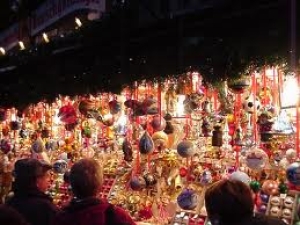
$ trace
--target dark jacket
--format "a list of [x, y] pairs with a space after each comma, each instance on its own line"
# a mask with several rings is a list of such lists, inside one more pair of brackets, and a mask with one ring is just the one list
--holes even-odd
[[135, 225], [135, 223], [127, 213], [122, 209], [118, 207], [112, 205], [108, 203], [95, 198], [90, 198], [79, 201], [74, 200], [58, 214], [54, 221], [52, 225]]
[[[268, 216], [263, 215], [261, 214], [257, 214], [257, 215], [234, 224], [230, 223], [230, 225], [287, 225], [280, 219]], [[222, 223], [218, 223], [221, 225], [222, 225]]]
[[20, 214], [24, 216], [24, 217], [30, 225], [49, 225], [54, 217], [58, 213], [58, 209], [52, 202], [52, 198], [40, 191], [36, 189], [31, 189], [26, 191], [21, 191], [15, 192], [14, 196], [7, 200], [6, 204], [17, 210]]

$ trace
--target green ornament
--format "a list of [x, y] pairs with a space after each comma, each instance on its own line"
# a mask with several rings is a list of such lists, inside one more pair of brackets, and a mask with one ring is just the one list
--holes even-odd
[[287, 185], [283, 182], [280, 182], [280, 184], [278, 186], [279, 193], [284, 194], [286, 194], [288, 189]]
[[89, 126], [87, 126], [83, 128], [83, 133], [84, 137], [89, 138], [91, 138], [91, 130]]
[[249, 185], [250, 187], [253, 191], [254, 192], [256, 193], [260, 190], [261, 186], [259, 182], [260, 181], [252, 180], [254, 181], [250, 181]]

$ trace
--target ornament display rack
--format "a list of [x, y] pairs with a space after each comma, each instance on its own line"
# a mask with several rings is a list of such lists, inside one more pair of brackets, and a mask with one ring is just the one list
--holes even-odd
[[[53, 184], [50, 193], [59, 206], [66, 205], [72, 195], [67, 182], [63, 177], [74, 163], [81, 158], [94, 158], [103, 165], [104, 179], [103, 188], [99, 196], [127, 210], [135, 220], [142, 224], [153, 224], [208, 225], [204, 203], [205, 190], [213, 183], [224, 178], [238, 179], [248, 183], [257, 196], [262, 193], [270, 198], [280, 195], [294, 193], [299, 189], [300, 181], [297, 175], [300, 165], [297, 161], [299, 154], [299, 140], [296, 104], [284, 101], [288, 91], [293, 91], [285, 83], [289, 74], [283, 74], [278, 67], [265, 68], [261, 71], [254, 71], [251, 75], [232, 82], [224, 82], [216, 88], [204, 81], [199, 73], [193, 72], [177, 78], [171, 78], [164, 81], [147, 81], [135, 82], [132, 87], [126, 87], [120, 95], [108, 93], [74, 97], [60, 96], [52, 104], [41, 102], [30, 105], [22, 111], [14, 109], [0, 109], [0, 118], [1, 198], [4, 199], [10, 189], [14, 162], [19, 158], [32, 157], [45, 160], [53, 165]], [[287, 219], [285, 213], [291, 213], [291, 218], [285, 221], [291, 225], [298, 223], [298, 193], [294, 199], [292, 210], [288, 212], [282, 203], [278, 209], [283, 219]], [[271, 212], [273, 207], [272, 203], [257, 198], [255, 204], [258, 212], [275, 216]], [[282, 107], [285, 103], [289, 108]]]

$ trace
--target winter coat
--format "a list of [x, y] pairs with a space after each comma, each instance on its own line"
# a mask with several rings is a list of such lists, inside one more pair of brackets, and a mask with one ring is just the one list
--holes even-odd
[[276, 218], [268, 216], [267, 216], [260, 214], [256, 214], [256, 215], [250, 218], [245, 219], [241, 221], [234, 223], [226, 224], [228, 223], [222, 223], [220, 220], [219, 224], [221, 225], [225, 224], [223, 225], [287, 225], [280, 219]]
[[52, 225], [135, 225], [135, 222], [131, 218], [124, 210], [120, 208], [103, 201], [96, 198], [89, 198], [82, 200], [74, 200], [58, 214], [54, 221]]
[[7, 200], [6, 204], [10, 206], [16, 210], [22, 215], [23, 215], [27, 222], [31, 225], [49, 225], [54, 217], [58, 213], [58, 209], [52, 202], [52, 198], [40, 191], [36, 189], [31, 189], [25, 191], [15, 192], [13, 197]]

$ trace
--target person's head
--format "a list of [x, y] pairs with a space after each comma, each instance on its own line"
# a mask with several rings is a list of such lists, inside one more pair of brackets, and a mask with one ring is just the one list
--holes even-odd
[[222, 180], [215, 183], [206, 190], [205, 197], [205, 204], [208, 216], [208, 217], [213, 225], [229, 225], [240, 224], [239, 222], [245, 219], [249, 218], [253, 215], [254, 205], [251, 189], [244, 183], [238, 180]]
[[29, 225], [23, 217], [22, 215], [17, 212], [17, 211], [10, 207], [6, 205], [0, 205], [0, 224], [11, 225]]
[[15, 163], [14, 174], [15, 179], [14, 186], [15, 191], [22, 191], [23, 188], [24, 192], [27, 189], [36, 188], [41, 191], [44, 192], [49, 188], [51, 180], [51, 175], [50, 171], [52, 168], [52, 166], [44, 162], [40, 161], [36, 159], [27, 158], [25, 159], [21, 159], [19, 160]]
[[96, 161], [92, 159], [81, 159], [73, 165], [70, 171], [70, 173], [69, 178], [72, 189], [72, 191], [75, 197], [80, 198], [95, 197], [98, 193], [102, 185], [103, 178], [102, 169], [99, 163]]

